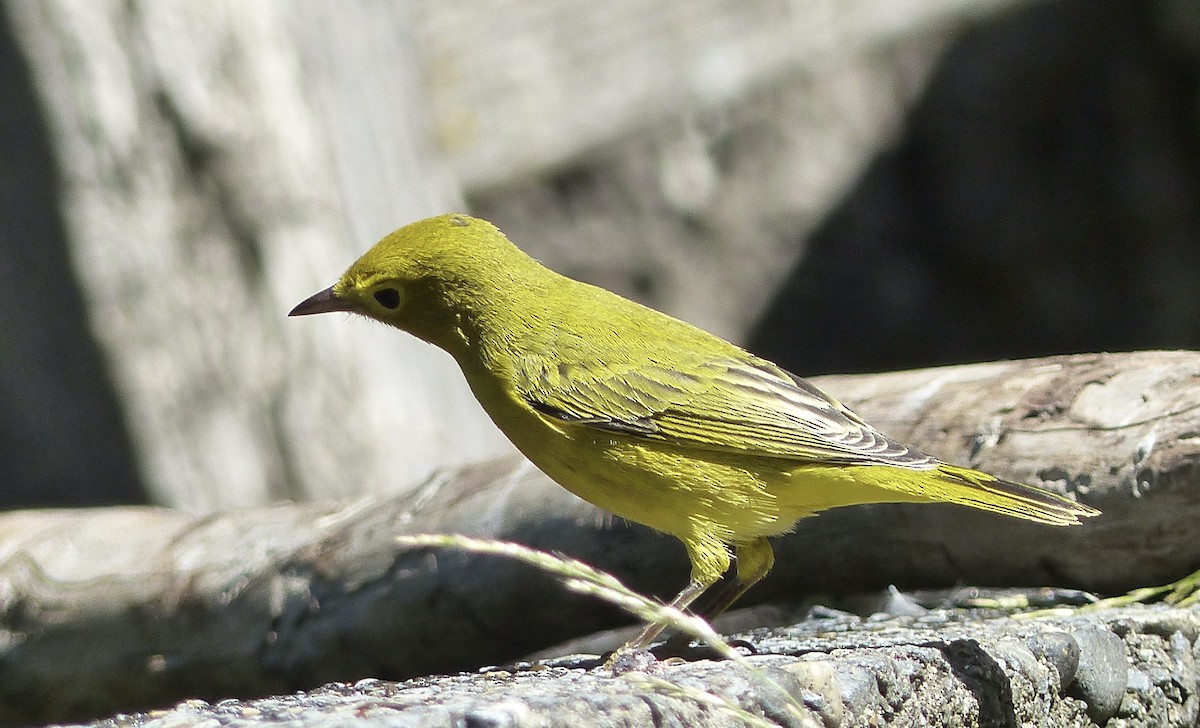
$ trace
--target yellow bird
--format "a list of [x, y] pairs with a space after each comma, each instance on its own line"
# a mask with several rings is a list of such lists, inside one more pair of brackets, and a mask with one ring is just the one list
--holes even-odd
[[[890, 439], [810, 383], [705, 331], [605, 290], [554, 273], [518, 249], [492, 224], [459, 213], [418, 221], [389, 234], [354, 263], [335, 284], [295, 306], [289, 316], [334, 312], [357, 313], [403, 330], [447, 351], [457, 362], [478, 401], [501, 430], [528, 459], [569, 491], [612, 513], [677, 537], [687, 547], [692, 579], [671, 604], [684, 609], [722, 577], [736, 554], [736, 573], [701, 611], [708, 618], [720, 613], [769, 572], [774, 560], [768, 538], [791, 530], [798, 519], [834, 507], [881, 502], [949, 502], [1050, 525], [1069, 526], [1100, 511], [1055, 494], [946, 463]], [[626, 649], [645, 648], [662, 629], [650, 624]]]

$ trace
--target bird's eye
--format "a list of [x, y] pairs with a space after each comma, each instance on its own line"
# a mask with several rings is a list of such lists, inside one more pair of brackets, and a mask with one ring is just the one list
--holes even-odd
[[373, 296], [378, 303], [384, 308], [393, 310], [399, 307], [401, 302], [401, 296], [399, 290], [389, 287], [387, 288], [382, 288], [374, 292]]

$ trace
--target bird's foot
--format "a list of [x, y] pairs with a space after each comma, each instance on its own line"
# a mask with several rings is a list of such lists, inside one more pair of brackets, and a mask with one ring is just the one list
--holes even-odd
[[631, 649], [621, 648], [608, 655], [604, 662], [604, 668], [611, 671], [614, 677], [633, 672], [652, 673], [659, 671], [663, 665], [657, 656], [647, 649]]
[[[726, 654], [708, 644], [694, 640], [691, 636], [681, 633], [672, 636], [664, 642], [654, 647], [650, 651], [660, 660], [696, 661], [701, 660], [719, 660], [726, 659]], [[757, 654], [757, 648], [750, 642], [740, 639], [725, 642], [729, 647], [745, 650], [747, 654]]]

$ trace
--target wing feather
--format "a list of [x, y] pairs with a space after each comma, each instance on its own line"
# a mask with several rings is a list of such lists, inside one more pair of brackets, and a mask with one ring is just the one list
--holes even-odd
[[524, 362], [518, 389], [530, 406], [544, 415], [569, 424], [600, 429], [690, 447], [714, 450], [737, 450], [753, 455], [797, 461], [848, 464], [885, 464], [921, 470], [936, 468], [936, 459], [887, 438], [842, 405], [811, 384], [763, 360], [731, 360], [710, 361], [696, 366], [693, 375], [669, 367], [652, 365], [622, 371], [612, 366], [593, 367], [577, 364], [550, 370], [538, 360]]

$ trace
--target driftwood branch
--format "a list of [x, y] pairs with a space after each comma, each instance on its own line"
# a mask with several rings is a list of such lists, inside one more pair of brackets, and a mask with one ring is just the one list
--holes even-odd
[[[687, 577], [686, 559], [675, 540], [606, 517], [556, 486], [523, 460], [505, 459], [437, 475], [403, 501], [376, 497], [347, 504], [280, 505], [200, 517], [151, 508], [13, 512], [0, 517], [0, 723], [58, 720], [166, 704], [178, 698], [262, 695], [366, 676], [396, 678], [496, 664], [559, 641], [621, 622], [614, 609], [567, 593], [526, 567], [479, 555], [402, 551], [393, 541], [401, 533], [440, 531], [503, 538], [576, 556], [618, 575], [636, 589], [669, 596]], [[1074, 494], [1106, 512], [1082, 527], [1060, 530], [943, 506], [871, 506], [837, 510], [803, 522], [779, 543], [777, 571], [750, 598], [800, 598], [809, 593], [871, 589], [892, 583], [908, 588], [962, 584], [1070, 586], [1107, 592], [1175, 578], [1200, 563], [1200, 545], [1192, 528], [1200, 494], [1200, 354], [1187, 351], [1067, 357], [816, 380], [881, 428], [951, 461]]]

